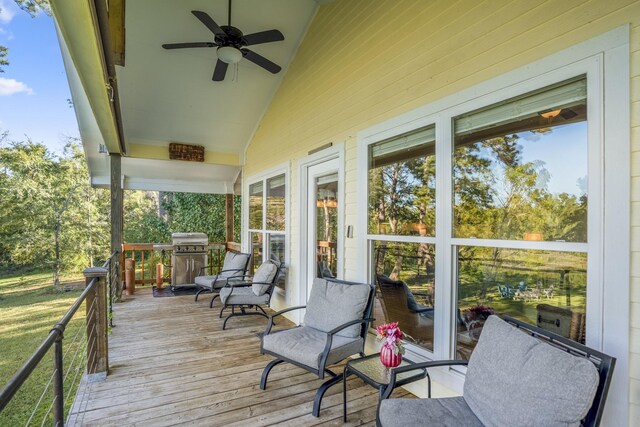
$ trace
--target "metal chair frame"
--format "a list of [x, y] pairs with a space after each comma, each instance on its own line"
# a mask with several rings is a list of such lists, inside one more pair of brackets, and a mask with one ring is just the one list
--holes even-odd
[[[260, 384], [260, 389], [265, 391], [269, 372], [277, 365], [284, 362], [289, 363], [315, 374], [320, 379], [324, 379], [325, 373], [332, 377], [321, 385], [316, 392], [312, 413], [315, 417], [319, 417], [322, 399], [327, 390], [332, 386], [341, 382], [343, 378], [344, 373], [338, 374], [330, 370], [327, 366], [327, 361], [331, 348], [334, 335], [346, 328], [354, 325], [361, 324], [360, 336], [363, 340], [363, 348], [359, 353], [360, 356], [364, 356], [364, 342], [368, 333], [369, 323], [374, 320], [371, 316], [375, 294], [375, 288], [371, 285], [326, 278], [328, 282], [361, 286], [369, 286], [370, 290], [368, 301], [363, 314], [363, 318], [354, 320], [341, 325], [326, 333], [327, 335], [325, 345], [318, 369], [313, 368], [263, 348], [262, 341], [260, 348], [261, 354], [268, 354], [276, 358], [276, 359], [268, 363], [263, 371]], [[264, 335], [268, 335], [271, 331], [276, 317], [288, 312], [306, 308], [306, 305], [302, 306], [291, 307], [280, 311], [270, 316]]]

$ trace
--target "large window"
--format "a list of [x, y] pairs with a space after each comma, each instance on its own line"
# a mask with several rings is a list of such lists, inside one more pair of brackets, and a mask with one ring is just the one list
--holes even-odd
[[[376, 317], [380, 321], [398, 321], [412, 343], [431, 351], [446, 356], [467, 359], [473, 350], [487, 317], [492, 314], [512, 316], [584, 343], [586, 326], [589, 176], [586, 76], [578, 77], [471, 111], [440, 117], [441, 122], [368, 145], [367, 230], [371, 277], [376, 281], [377, 294]], [[435, 304], [443, 285], [447, 290], [442, 305]], [[436, 141], [436, 124], [446, 129], [439, 138], [449, 138]], [[438, 328], [451, 327], [439, 335]], [[439, 326], [441, 319], [451, 319]]]
[[[373, 266], [372, 273], [377, 292], [375, 317], [378, 323], [389, 321], [398, 321], [401, 328], [409, 335], [411, 341], [433, 351], [435, 284], [434, 277], [435, 247], [435, 126], [428, 126], [417, 131], [369, 145], [368, 192], [368, 231], [370, 236]], [[396, 236], [401, 236], [402, 242], [396, 242]]]
[[[285, 263], [286, 251], [285, 243], [286, 219], [286, 174], [282, 173], [277, 175], [264, 178], [249, 185], [249, 201], [248, 212], [249, 234], [248, 239], [250, 243], [252, 258], [251, 271], [255, 271], [259, 265], [267, 259], [273, 258]], [[283, 277], [277, 285], [284, 290], [285, 281]]]
[[587, 246], [580, 252], [563, 251], [561, 246], [552, 247], [556, 251], [536, 251], [537, 242], [587, 242], [588, 160], [586, 78], [577, 78], [454, 118], [453, 182], [454, 202], [453, 233], [455, 237], [483, 240], [482, 245], [455, 245], [457, 277], [456, 350], [458, 357], [468, 358], [477, 340], [486, 317], [491, 314], [508, 315], [558, 333], [581, 343], [585, 343]]

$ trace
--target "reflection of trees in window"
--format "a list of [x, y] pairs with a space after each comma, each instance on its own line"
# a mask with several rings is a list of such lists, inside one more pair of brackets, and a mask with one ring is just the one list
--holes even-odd
[[249, 190], [249, 229], [261, 229], [263, 224], [262, 219], [263, 221], [263, 183], [261, 182], [250, 185]]
[[[467, 237], [512, 240], [532, 240], [586, 242], [587, 195], [583, 181], [586, 174], [586, 81], [582, 79], [566, 83], [458, 117], [454, 121], [455, 132], [453, 167], [454, 207], [454, 233], [456, 237]], [[548, 160], [563, 155], [563, 145], [575, 146], [575, 158], [563, 159], [567, 169], [572, 171], [579, 192], [553, 191], [550, 186], [559, 182], [549, 171], [545, 162], [540, 157]], [[563, 135], [570, 135], [562, 138], [554, 134], [559, 131]]]
[[267, 180], [267, 196], [266, 225], [266, 230], [284, 231], [285, 227], [285, 175], [280, 175], [278, 176]]
[[435, 221], [435, 158], [434, 153], [435, 128], [432, 126], [424, 129], [377, 143], [370, 146], [369, 187], [369, 233], [374, 234], [383, 234], [433, 236]]

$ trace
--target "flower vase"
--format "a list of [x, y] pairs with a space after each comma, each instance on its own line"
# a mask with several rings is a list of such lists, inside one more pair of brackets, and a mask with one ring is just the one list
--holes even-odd
[[393, 348], [385, 345], [382, 345], [380, 352], [380, 359], [382, 364], [386, 367], [391, 368], [399, 366], [402, 360], [402, 354], [400, 353], [394, 354]]

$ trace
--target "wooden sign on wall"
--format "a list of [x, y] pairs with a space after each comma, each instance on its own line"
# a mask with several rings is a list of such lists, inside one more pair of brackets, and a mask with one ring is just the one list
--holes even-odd
[[179, 160], [192, 161], [204, 162], [204, 157], [205, 149], [203, 146], [191, 145], [175, 143], [169, 143], [169, 159]]

